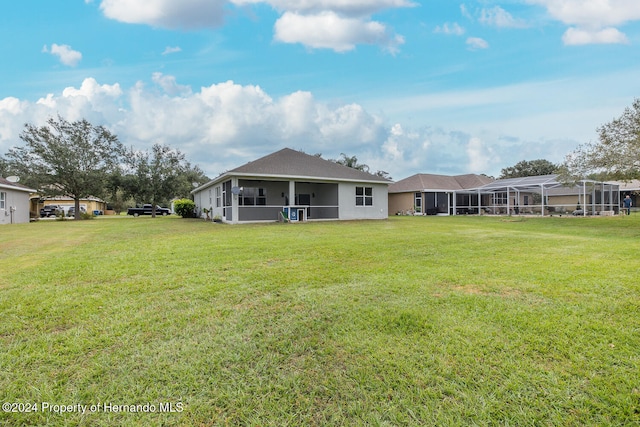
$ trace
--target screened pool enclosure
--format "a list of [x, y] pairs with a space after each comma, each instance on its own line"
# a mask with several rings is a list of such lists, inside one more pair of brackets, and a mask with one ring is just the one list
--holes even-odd
[[448, 198], [448, 212], [453, 215], [468, 214], [523, 215], [607, 215], [618, 214], [620, 207], [620, 193], [618, 184], [591, 180], [581, 180], [572, 185], [564, 184], [558, 180], [558, 175], [538, 176], [497, 180], [477, 188], [451, 192]]

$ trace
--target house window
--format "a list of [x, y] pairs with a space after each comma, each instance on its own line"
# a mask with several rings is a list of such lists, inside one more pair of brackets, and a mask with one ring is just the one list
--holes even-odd
[[7, 200], [6, 192], [0, 192], [0, 210], [5, 210], [6, 208], [6, 198]]
[[239, 199], [239, 206], [266, 206], [266, 189], [262, 188], [244, 187], [241, 195]]
[[212, 190], [210, 189], [208, 190], [209, 200], [209, 206], [213, 205], [212, 204]]
[[525, 205], [529, 205], [529, 197], [528, 195], [524, 195], [523, 198], [523, 204]]
[[217, 186], [216, 188], [215, 186], [215, 193], [216, 203], [216, 207], [221, 207], [221, 187]]
[[493, 204], [496, 205], [506, 205], [507, 203], [507, 194], [508, 193], [504, 192], [493, 193]]
[[373, 187], [356, 187], [356, 206], [373, 206]]

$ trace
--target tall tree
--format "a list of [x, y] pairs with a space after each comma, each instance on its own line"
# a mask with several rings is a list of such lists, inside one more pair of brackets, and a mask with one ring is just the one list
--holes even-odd
[[557, 173], [560, 167], [547, 160], [543, 159], [537, 159], [539, 160], [525, 161], [520, 161], [513, 166], [502, 169], [499, 178], [503, 179], [506, 178], [512, 178], [534, 176], [547, 175]]
[[178, 177], [177, 188], [174, 196], [180, 198], [191, 198], [191, 191], [197, 186], [207, 183], [210, 179], [205, 174], [199, 166], [189, 164], [191, 163], [185, 161]]
[[80, 200], [89, 196], [101, 197], [104, 193], [107, 177], [117, 166], [123, 152], [123, 148], [117, 137], [102, 126], [96, 126], [84, 119], [71, 123], [59, 116], [48, 120], [46, 125], [40, 127], [27, 123], [20, 137], [27, 145], [10, 149], [7, 155], [10, 167], [13, 172], [25, 177], [24, 183], [37, 189], [41, 194], [56, 196], [64, 195], [74, 199], [76, 220], [80, 218]]
[[621, 116], [603, 125], [597, 129], [599, 142], [582, 145], [567, 157], [565, 165], [571, 176], [585, 176], [590, 173], [602, 173], [611, 178], [626, 180], [640, 178], [640, 98], [634, 100], [632, 106], [625, 109]]
[[365, 172], [369, 172], [369, 166], [365, 164], [359, 164], [356, 156], [348, 156], [344, 153], [341, 153], [341, 159], [335, 160], [331, 160], [336, 163], [355, 169], [360, 170]]
[[160, 144], [154, 144], [150, 151], [142, 151], [130, 149], [127, 156], [129, 171], [123, 178], [124, 186], [133, 197], [139, 202], [152, 204], [152, 217], [155, 217], [156, 205], [166, 203], [179, 192], [183, 182], [180, 178], [186, 170], [185, 157], [181, 152]]
[[0, 177], [7, 177], [9, 174], [9, 165], [8, 161], [1, 156], [0, 157]]

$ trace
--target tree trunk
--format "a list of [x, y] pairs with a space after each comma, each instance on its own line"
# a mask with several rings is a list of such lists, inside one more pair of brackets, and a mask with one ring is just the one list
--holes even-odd
[[74, 198], [74, 210], [75, 208], [74, 215], [74, 219], [78, 220], [81, 219], [80, 204], [80, 199], [78, 198]]

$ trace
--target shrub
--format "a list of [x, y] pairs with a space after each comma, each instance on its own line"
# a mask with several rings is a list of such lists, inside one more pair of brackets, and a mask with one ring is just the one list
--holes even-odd
[[174, 212], [184, 218], [193, 218], [194, 216], [195, 204], [192, 200], [188, 199], [181, 199], [174, 201]]

